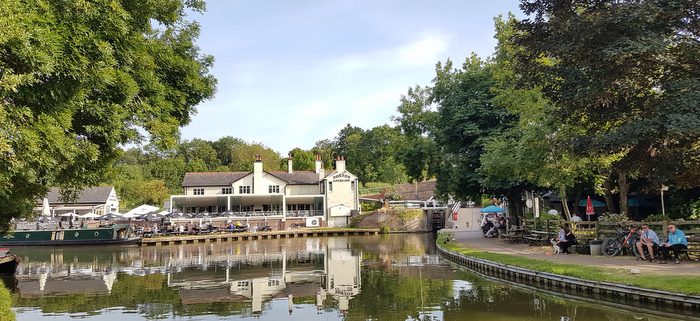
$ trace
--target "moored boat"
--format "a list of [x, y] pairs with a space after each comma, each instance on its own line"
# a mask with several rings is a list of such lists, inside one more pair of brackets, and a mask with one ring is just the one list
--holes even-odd
[[0, 248], [0, 274], [4, 275], [5, 274], [14, 274], [16, 271], [20, 260], [16, 255], [9, 253], [9, 249], [5, 248]]
[[5, 246], [35, 246], [39, 245], [48, 246], [76, 245], [137, 244], [141, 241], [140, 237], [135, 237], [133, 231], [132, 226], [128, 224], [115, 224], [110, 226], [94, 228], [57, 229], [47, 230], [17, 230], [0, 236], [0, 245]]

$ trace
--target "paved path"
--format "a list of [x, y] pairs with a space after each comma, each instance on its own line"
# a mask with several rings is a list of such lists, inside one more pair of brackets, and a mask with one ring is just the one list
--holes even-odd
[[695, 275], [700, 276], [700, 264], [696, 262], [682, 261], [682, 263], [677, 265], [672, 263], [666, 264], [651, 263], [638, 261], [629, 256], [617, 257], [592, 256], [588, 255], [571, 254], [567, 255], [563, 254], [554, 255], [550, 246], [544, 247], [530, 246], [526, 244], [510, 244], [498, 239], [488, 239], [483, 237], [481, 232], [455, 231], [449, 230], [455, 234], [456, 241], [464, 244], [470, 248], [496, 253], [515, 255], [529, 258], [546, 260], [556, 262], [603, 267], [627, 269], [637, 268], [642, 273]]

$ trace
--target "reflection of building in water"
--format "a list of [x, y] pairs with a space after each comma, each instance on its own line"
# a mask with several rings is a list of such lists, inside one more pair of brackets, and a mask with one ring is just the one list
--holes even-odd
[[329, 294], [338, 301], [338, 307], [340, 311], [347, 311], [349, 307], [349, 300], [354, 296], [359, 294], [361, 285], [361, 252], [357, 255], [353, 255], [350, 249], [328, 249], [325, 265], [325, 288], [321, 290], [317, 296], [317, 300], [321, 300], [316, 304], [321, 307], [325, 294]]
[[350, 299], [360, 293], [362, 256], [360, 251], [353, 252], [348, 239], [340, 238], [325, 240], [311, 238], [303, 240], [288, 240], [276, 242], [256, 242], [190, 246], [141, 248], [124, 251], [120, 250], [107, 254], [102, 252], [84, 253], [77, 249], [48, 251], [24, 252], [25, 261], [17, 275], [19, 297], [28, 298], [64, 294], [109, 295], [115, 283], [119, 283], [117, 274], [126, 274], [136, 276], [163, 275], [163, 285], [177, 291], [181, 303], [185, 305], [220, 302], [236, 302], [249, 303], [252, 313], [261, 313], [265, 308], [265, 302], [275, 299], [286, 300], [292, 313], [295, 301], [299, 302], [337, 305], [341, 311], [347, 311]]

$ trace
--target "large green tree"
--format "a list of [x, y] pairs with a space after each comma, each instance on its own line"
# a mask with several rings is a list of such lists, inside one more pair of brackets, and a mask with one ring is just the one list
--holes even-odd
[[437, 186], [440, 193], [444, 195], [448, 194], [460, 199], [474, 198], [483, 192], [482, 178], [479, 172], [481, 155], [484, 151], [484, 147], [489, 138], [512, 126], [514, 118], [504, 107], [493, 104], [494, 94], [491, 90], [495, 83], [492, 64], [472, 54], [459, 69], [453, 67], [450, 60], [443, 64], [439, 63], [433, 89], [433, 102], [438, 105], [438, 114], [435, 138], [443, 156], [437, 175]]
[[5, 0], [0, 2], [0, 160], [0, 217], [3, 221], [28, 213], [50, 186], [61, 186], [68, 196], [74, 196], [81, 185], [96, 184], [104, 171], [118, 155], [117, 146], [139, 140], [139, 127], [147, 132], [149, 139], [161, 145], [173, 145], [177, 140], [179, 127], [189, 122], [196, 105], [214, 95], [215, 79], [208, 73], [214, 58], [202, 54], [195, 44], [199, 31], [198, 25], [185, 19], [186, 11], [203, 12], [205, 8], [203, 1], [166, 0], [154, 1], [122, 0], [72, 1], [49, 0]]
[[579, 138], [571, 141], [582, 156], [600, 154], [619, 156], [607, 171], [606, 189], [620, 191], [620, 212], [627, 213], [627, 194], [631, 179], [644, 179], [656, 190], [662, 184], [689, 187], [698, 186], [698, 180], [688, 180], [687, 172], [697, 176], [698, 168], [694, 161], [679, 156], [690, 150], [697, 150], [696, 144], [700, 137], [700, 54], [700, 26], [698, 22], [699, 2], [695, 0], [605, 1], [577, 0], [564, 1], [552, 0], [523, 0], [520, 6], [528, 17], [518, 23], [514, 41], [525, 49], [518, 52], [514, 63], [525, 86], [540, 86], [545, 97], [556, 105], [562, 122], [585, 130]]

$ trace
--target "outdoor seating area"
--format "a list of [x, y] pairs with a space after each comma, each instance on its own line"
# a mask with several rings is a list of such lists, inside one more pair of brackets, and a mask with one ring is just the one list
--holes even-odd
[[[700, 221], [678, 221], [644, 222], [631, 221], [617, 222], [545, 220], [534, 219], [521, 219], [517, 225], [512, 223], [499, 213], [495, 215], [488, 212], [483, 212], [482, 232], [486, 238], [490, 238], [510, 244], [526, 244], [530, 246], [551, 247], [554, 254], [558, 253], [613, 256], [630, 256], [655, 262], [662, 262], [671, 261], [678, 264], [681, 260], [691, 261], [700, 261]], [[637, 243], [648, 242], [644, 239], [649, 235], [654, 235], [652, 251], [654, 255], [650, 256], [646, 247], [642, 249], [642, 255], [638, 254], [642, 246]], [[676, 240], [675, 234], [684, 235]], [[595, 253], [599, 246], [601, 253]], [[566, 250], [561, 250], [561, 245], [565, 246]], [[592, 248], [596, 250], [591, 254]]]

